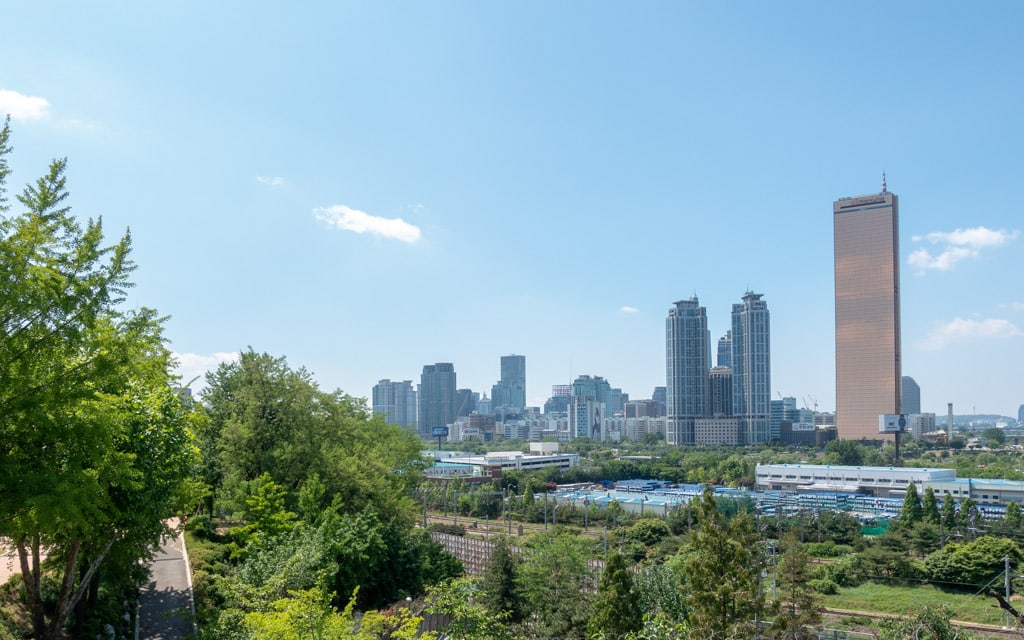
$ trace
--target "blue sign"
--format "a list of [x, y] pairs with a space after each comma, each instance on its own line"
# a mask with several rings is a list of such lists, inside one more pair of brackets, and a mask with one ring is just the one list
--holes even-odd
[[432, 436], [437, 437], [447, 437], [449, 434], [449, 430], [447, 426], [443, 427], [432, 427]]

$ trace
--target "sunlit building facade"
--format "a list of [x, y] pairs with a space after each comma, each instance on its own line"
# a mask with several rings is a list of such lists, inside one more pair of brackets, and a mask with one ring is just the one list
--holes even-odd
[[883, 181], [883, 192], [874, 195], [839, 199], [833, 204], [835, 267], [836, 386], [836, 425], [840, 439], [881, 439], [878, 429], [879, 414], [900, 414], [901, 371], [898, 218], [898, 197], [886, 190]]

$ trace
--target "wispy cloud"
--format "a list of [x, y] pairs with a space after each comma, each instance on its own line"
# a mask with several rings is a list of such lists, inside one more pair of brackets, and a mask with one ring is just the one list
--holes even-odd
[[963, 260], [977, 257], [982, 249], [1000, 246], [1018, 237], [1019, 230], [994, 230], [980, 226], [967, 229], [957, 229], [951, 232], [932, 232], [924, 235], [913, 236], [911, 240], [917, 243], [925, 242], [938, 246], [934, 253], [927, 248], [916, 249], [908, 256], [908, 264], [922, 272], [929, 270], [947, 271]]
[[927, 350], [939, 350], [953, 343], [979, 339], [1003, 339], [1016, 337], [1024, 335], [1013, 323], [1005, 319], [992, 318], [979, 320], [956, 318], [948, 322], [937, 324], [925, 339], [920, 343], [921, 347]]
[[619, 309], [620, 312], [630, 314], [634, 314], [639, 312], [638, 308], [630, 306], [621, 306]]
[[1024, 311], [1024, 302], [1016, 302], [999, 304], [998, 307], [1001, 309], [1008, 309], [1014, 311]]
[[177, 373], [181, 378], [182, 384], [187, 384], [195, 379], [191, 386], [194, 390], [205, 386], [205, 373], [214, 370], [222, 363], [236, 362], [240, 355], [236, 352], [216, 352], [212, 354], [178, 353], [172, 354], [178, 363]]
[[0, 116], [8, 114], [15, 120], [40, 120], [48, 116], [50, 105], [49, 101], [42, 97], [28, 96], [12, 90], [0, 89]]
[[400, 218], [386, 218], [373, 215], [341, 205], [334, 205], [329, 207], [322, 207], [314, 210], [315, 217], [332, 227], [361, 234], [368, 233], [409, 243], [415, 243], [420, 239], [421, 233], [420, 228], [407, 222]]
[[283, 177], [277, 176], [268, 177], [262, 176], [257, 176], [256, 178], [259, 183], [273, 187], [280, 187], [284, 185], [285, 181]]

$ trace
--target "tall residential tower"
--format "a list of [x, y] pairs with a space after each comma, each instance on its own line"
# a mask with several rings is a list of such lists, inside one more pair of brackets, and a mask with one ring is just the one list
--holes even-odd
[[382, 379], [372, 389], [372, 413], [383, 415], [387, 422], [404, 428], [417, 426], [417, 395], [411, 380], [406, 380], [401, 382]]
[[762, 295], [748, 291], [743, 295], [741, 303], [732, 305], [732, 413], [739, 421], [741, 441], [745, 444], [758, 444], [770, 442], [772, 438], [771, 428], [770, 323], [769, 311]]
[[667, 429], [666, 439], [669, 444], [694, 444], [696, 419], [710, 416], [710, 388], [709, 384], [710, 352], [706, 309], [700, 306], [698, 299], [695, 295], [692, 299], [675, 302], [666, 319], [666, 380], [667, 384], [666, 403]]
[[882, 192], [874, 195], [838, 199], [833, 205], [835, 269], [836, 379], [836, 423], [839, 439], [881, 439], [878, 428], [879, 414], [900, 414], [901, 371], [898, 218], [898, 197], [886, 191], [884, 177]]

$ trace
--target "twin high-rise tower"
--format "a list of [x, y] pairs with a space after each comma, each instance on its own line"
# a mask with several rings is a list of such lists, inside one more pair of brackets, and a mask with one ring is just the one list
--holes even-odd
[[[770, 315], [762, 294], [747, 292], [740, 303], [733, 305], [731, 331], [719, 342], [719, 366], [728, 358], [731, 367], [716, 366], [714, 380], [711, 375], [711, 351], [706, 310], [696, 297], [674, 303], [666, 320], [667, 441], [671, 444], [746, 444], [765, 443], [771, 440], [770, 419]], [[730, 415], [721, 415], [723, 406], [730, 406]], [[723, 394], [728, 394], [730, 402], [726, 403]]]

